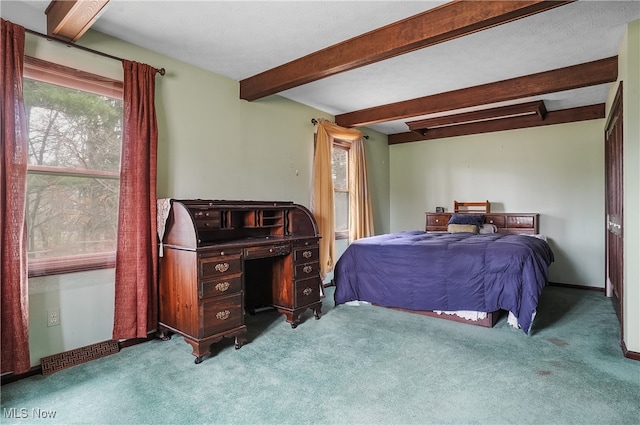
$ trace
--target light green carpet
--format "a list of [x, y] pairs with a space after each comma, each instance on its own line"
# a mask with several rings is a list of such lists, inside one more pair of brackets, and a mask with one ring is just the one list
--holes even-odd
[[[509, 424], [640, 424], [640, 362], [623, 358], [619, 345], [619, 330], [611, 302], [600, 293], [557, 287], [546, 287], [530, 337], [508, 325], [504, 316], [493, 330], [370, 306], [333, 306], [332, 287], [327, 292], [322, 318], [316, 321], [308, 311], [302, 324], [293, 330], [277, 312], [263, 312], [247, 319], [249, 343], [236, 351], [231, 340], [214, 345], [214, 354], [196, 366], [189, 346], [178, 336], [167, 342], [157, 340], [124, 349], [117, 354], [44, 377], [36, 376], [2, 386], [2, 424], [54, 423], [123, 424]], [[37, 419], [38, 410], [55, 413], [55, 418]]]

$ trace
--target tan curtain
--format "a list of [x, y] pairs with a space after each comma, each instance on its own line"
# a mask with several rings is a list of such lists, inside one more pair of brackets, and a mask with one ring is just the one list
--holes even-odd
[[122, 151], [115, 281], [115, 305], [113, 339], [145, 338], [148, 332], [156, 328], [158, 315], [157, 308], [157, 268], [158, 258], [156, 200], [157, 140], [158, 136], [156, 115], [154, 106], [156, 69], [147, 65], [125, 60], [123, 64], [124, 72], [124, 93], [123, 144]]
[[[320, 270], [322, 279], [333, 269], [335, 258], [335, 229], [334, 206], [334, 192], [332, 174], [332, 159], [333, 143], [335, 139], [359, 144], [359, 154], [355, 155], [362, 160], [364, 159], [364, 151], [362, 147], [362, 134], [359, 130], [345, 128], [321, 119], [317, 124], [316, 146], [314, 159], [313, 182], [313, 193], [312, 210], [318, 225], [320, 236]], [[357, 228], [361, 227], [360, 221], [363, 216], [362, 200], [358, 200], [356, 208], [357, 216], [352, 216]], [[366, 165], [354, 164], [353, 159], [350, 165], [355, 170], [366, 173]], [[366, 186], [366, 174], [364, 180], [360, 177], [350, 180], [350, 184], [358, 185], [363, 182]], [[367, 189], [354, 189], [357, 197], [368, 196]], [[353, 211], [354, 207], [352, 200], [349, 210]], [[371, 217], [370, 206], [366, 216]], [[363, 235], [359, 229], [355, 234]], [[370, 201], [366, 200], [365, 205], [370, 205]], [[354, 225], [350, 216], [350, 226]]]
[[0, 18], [2, 54], [1, 77], [1, 95], [2, 99], [0, 181], [1, 192], [0, 213], [0, 226], [2, 237], [0, 248], [1, 264], [0, 274], [1, 294], [0, 302], [1, 316], [1, 373], [12, 372], [16, 374], [27, 372], [30, 367], [29, 340], [28, 279], [26, 236], [26, 181], [28, 156], [27, 145], [27, 128], [23, 98], [23, 80], [25, 28]]
[[350, 242], [364, 237], [368, 237], [374, 235], [374, 228], [370, 194], [368, 188], [367, 168], [366, 163], [365, 152], [363, 138], [352, 141], [349, 157], [350, 163], [349, 185], [350, 191], [350, 231], [349, 236]]

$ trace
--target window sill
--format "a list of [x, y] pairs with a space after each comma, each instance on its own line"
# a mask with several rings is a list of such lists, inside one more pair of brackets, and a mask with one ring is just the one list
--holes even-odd
[[66, 257], [48, 258], [28, 260], [28, 277], [34, 277], [71, 273], [110, 268], [115, 268], [115, 252], [108, 253], [104, 253], [77, 255]]
[[337, 240], [348, 239], [349, 237], [349, 232], [347, 231], [336, 231], [334, 234], [334, 239]]

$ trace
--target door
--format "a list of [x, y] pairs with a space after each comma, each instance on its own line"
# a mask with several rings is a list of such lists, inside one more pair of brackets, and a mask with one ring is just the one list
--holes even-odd
[[622, 82], [620, 82], [611, 110], [605, 131], [605, 197], [606, 231], [605, 249], [606, 273], [606, 282], [605, 286], [607, 295], [612, 297], [617, 316], [622, 330], [624, 313], [623, 308], [623, 227], [624, 223], [623, 216], [623, 119]]

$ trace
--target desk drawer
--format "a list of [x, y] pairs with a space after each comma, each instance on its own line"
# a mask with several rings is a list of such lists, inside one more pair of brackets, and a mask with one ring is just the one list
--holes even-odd
[[215, 210], [207, 209], [198, 209], [193, 212], [196, 226], [199, 230], [220, 229], [220, 212]]
[[194, 209], [193, 215], [196, 220], [215, 220], [219, 222], [220, 218], [220, 211], [218, 210], [205, 208], [203, 209]]
[[238, 293], [232, 295], [210, 299], [201, 303], [201, 333], [200, 338], [222, 332], [243, 325], [244, 314], [242, 304], [242, 293]]
[[307, 263], [299, 264], [295, 265], [295, 279], [304, 279], [312, 277], [319, 276], [319, 262], [313, 262], [311, 263]]
[[220, 228], [220, 221], [218, 220], [214, 220], [197, 219], [195, 222], [197, 229], [201, 231], [216, 230]]
[[199, 298], [203, 299], [222, 295], [226, 295], [236, 293], [242, 291], [242, 274], [238, 274], [229, 276], [224, 279], [205, 281], [199, 281]]
[[320, 289], [321, 281], [319, 276], [313, 278], [295, 281], [295, 308], [317, 302], [320, 300]]
[[314, 261], [318, 261], [319, 257], [319, 250], [318, 246], [312, 246], [305, 248], [299, 248], [295, 249], [294, 254], [294, 261], [297, 263], [307, 262]]
[[245, 258], [248, 259], [264, 258], [269, 257], [280, 256], [289, 254], [291, 252], [291, 248], [290, 244], [277, 244], [269, 245], [253, 247], [245, 248], [244, 252]]
[[242, 264], [240, 255], [232, 255], [234, 256], [210, 257], [200, 257], [199, 262], [199, 278], [203, 279], [215, 277], [240, 273], [242, 272]]

